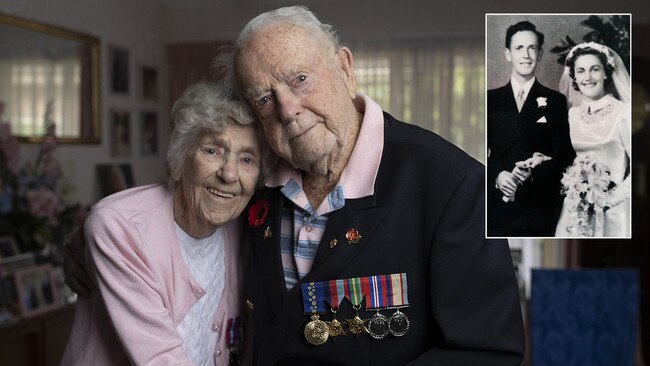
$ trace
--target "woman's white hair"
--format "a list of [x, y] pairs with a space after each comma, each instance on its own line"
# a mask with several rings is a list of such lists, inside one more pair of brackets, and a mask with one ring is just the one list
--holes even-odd
[[[183, 94], [175, 103], [172, 109], [171, 116], [173, 123], [166, 159], [169, 170], [169, 183], [173, 184], [181, 179], [184, 165], [188, 163], [202, 136], [207, 133], [219, 133], [224, 131], [228, 122], [234, 122], [243, 125], [250, 125], [256, 123], [256, 119], [245, 102], [232, 96], [224, 84], [216, 83], [200, 82], [187, 88]], [[259, 141], [261, 151], [263, 155], [260, 159], [264, 165], [265, 141]]]

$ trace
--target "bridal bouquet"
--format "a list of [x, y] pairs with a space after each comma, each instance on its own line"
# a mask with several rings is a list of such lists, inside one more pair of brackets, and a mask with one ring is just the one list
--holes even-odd
[[563, 186], [562, 192], [566, 197], [564, 204], [569, 214], [569, 222], [566, 229], [573, 236], [593, 236], [597, 215], [600, 215], [610, 207], [611, 191], [617, 186], [610, 178], [610, 172], [607, 166], [587, 155], [578, 157], [563, 175], [561, 182]]

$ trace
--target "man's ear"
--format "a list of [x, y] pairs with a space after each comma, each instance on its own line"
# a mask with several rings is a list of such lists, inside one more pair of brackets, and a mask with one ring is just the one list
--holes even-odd
[[343, 47], [338, 50], [337, 55], [341, 70], [344, 74], [344, 80], [351, 98], [355, 98], [356, 90], [356, 79], [354, 74], [353, 63], [353, 56], [350, 50], [346, 47]]
[[508, 62], [512, 62], [511, 53], [509, 49], [507, 48], [504, 49], [504, 54]]
[[543, 53], [543, 48], [540, 48], [537, 54], [537, 61], [541, 61], [541, 60]]

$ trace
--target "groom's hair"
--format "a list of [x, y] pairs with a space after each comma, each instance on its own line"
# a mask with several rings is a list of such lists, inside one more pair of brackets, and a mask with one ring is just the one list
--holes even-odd
[[528, 31], [532, 32], [536, 35], [538, 43], [538, 48], [542, 48], [544, 41], [544, 34], [536, 30], [536, 26], [528, 21], [522, 21], [510, 26], [508, 29], [507, 28], [505, 43], [506, 48], [510, 48], [511, 41], [513, 36], [518, 32], [524, 31]]

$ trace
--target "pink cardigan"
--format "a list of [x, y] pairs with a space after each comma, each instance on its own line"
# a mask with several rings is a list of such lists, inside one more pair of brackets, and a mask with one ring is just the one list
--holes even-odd
[[[89, 299], [78, 299], [72, 333], [63, 358], [62, 365], [118, 365], [131, 363], [138, 365], [192, 365], [181, 345], [182, 341], [176, 329], [194, 303], [205, 294], [187, 269], [179, 249], [172, 209], [172, 193], [163, 183], [129, 189], [105, 198], [95, 205], [85, 223], [86, 260], [94, 275], [95, 284], [99, 291], [94, 291]], [[214, 350], [214, 365], [228, 365], [229, 350], [226, 345], [227, 320], [242, 315], [243, 277], [244, 267], [240, 243], [241, 221], [234, 220], [225, 225], [226, 237], [224, 249], [226, 277], [224, 291], [213, 319], [206, 325], [219, 334]]]

